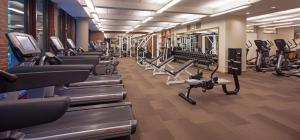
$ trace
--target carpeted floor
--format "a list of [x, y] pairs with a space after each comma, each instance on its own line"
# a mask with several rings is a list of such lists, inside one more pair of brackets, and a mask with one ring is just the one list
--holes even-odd
[[[200, 88], [192, 91], [192, 98], [197, 101], [197, 105], [193, 106], [178, 96], [178, 92], [185, 88], [185, 84], [169, 86], [165, 85], [167, 75], [153, 76], [151, 71], [146, 71], [141, 67], [137, 65], [133, 59], [126, 58], [122, 58], [118, 69], [123, 78], [126, 89], [128, 93], [127, 100], [132, 102], [134, 113], [138, 121], [138, 127], [137, 132], [130, 138], [134, 140], [300, 140], [300, 78], [292, 77], [277, 77], [269, 73], [261, 73], [251, 72], [244, 73], [240, 78], [241, 90], [238, 96], [227, 96], [222, 92], [222, 88], [218, 87], [203, 94]], [[227, 75], [226, 77], [230, 79], [232, 77]]]

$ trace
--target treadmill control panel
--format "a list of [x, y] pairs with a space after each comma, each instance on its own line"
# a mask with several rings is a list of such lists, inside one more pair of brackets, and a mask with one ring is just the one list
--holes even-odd
[[64, 48], [60, 41], [55, 37], [51, 37], [51, 39], [53, 43], [58, 50], [64, 50]]
[[16, 36], [16, 37], [20, 43], [22, 47], [25, 51], [34, 51], [35, 49], [33, 45], [33, 44], [29, 38], [30, 37], [24, 36], [18, 36], [20, 35]]
[[74, 49], [76, 48], [74, 42], [69, 38], [68, 37], [67, 41], [71, 48]]

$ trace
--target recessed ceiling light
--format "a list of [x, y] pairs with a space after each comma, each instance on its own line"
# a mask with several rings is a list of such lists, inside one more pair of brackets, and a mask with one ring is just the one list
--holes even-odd
[[101, 21], [100, 20], [97, 14], [93, 13], [92, 15], [93, 19], [97, 22]]
[[152, 18], [153, 20], [153, 17], [150, 17], [146, 18], [146, 19], [141, 22], [144, 23], [145, 23], [151, 20]]
[[140, 25], [137, 25], [133, 28], [137, 28], [141, 26]]
[[174, 5], [181, 1], [182, 0], [174, 0], [170, 2], [157, 11], [156, 13], [162, 13], [163, 12]]
[[93, 3], [92, 0], [85, 0], [85, 4], [86, 3], [88, 8], [93, 9], [95, 8]]
[[287, 23], [273, 24], [266, 25], [258, 26], [262, 28], [269, 27], [280, 26], [293, 24], [293, 22], [289, 22]]
[[182, 25], [183, 25], [195, 22], [201, 19], [193, 19], [193, 20], [182, 23]]
[[244, 9], [249, 7], [252, 5], [245, 5], [243, 6], [242, 6], [231, 9], [218, 13], [217, 13], [209, 16], [212, 17], [213, 17], [225, 14], [236, 11]]
[[293, 9], [282, 11], [272, 13], [258, 16], [247, 18], [247, 21], [260, 20], [264, 19], [262, 20], [264, 20], [268, 18], [272, 18], [275, 17], [288, 15], [298, 13], [300, 12], [300, 8], [297, 8]]

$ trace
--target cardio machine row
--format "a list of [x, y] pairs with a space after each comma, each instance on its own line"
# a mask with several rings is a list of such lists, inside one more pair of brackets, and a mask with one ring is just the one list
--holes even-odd
[[[1, 117], [0, 122], [0, 134], [6, 139], [49, 139], [53, 140], [70, 139], [103, 139], [129, 136], [136, 131], [137, 121], [132, 113], [131, 103], [125, 102], [126, 92], [122, 83], [121, 76], [117, 74], [117, 69], [118, 61], [114, 58], [103, 60], [103, 53], [77, 51], [70, 40], [67, 42], [72, 46], [65, 50], [57, 37], [51, 37], [52, 54], [49, 52], [42, 54], [34, 38], [28, 34], [12, 32], [6, 35], [13, 53], [18, 61], [18, 65], [5, 71], [0, 71], [0, 93], [14, 92], [21, 90], [28, 90], [30, 99], [0, 101], [0, 108]], [[66, 56], [68, 53], [73, 55]]]
[[[247, 64], [249, 68], [254, 67], [257, 72], [275, 71], [273, 75], [282, 76], [296, 76], [300, 77], [300, 49], [297, 49], [296, 52], [297, 56], [295, 58], [291, 59], [289, 58], [289, 54], [291, 53], [293, 49], [297, 48], [298, 44], [294, 39], [292, 44], [289, 40], [287, 42], [283, 39], [277, 39], [275, 40], [274, 41], [277, 49], [275, 55], [270, 55], [270, 51], [273, 45], [274, 44], [270, 41], [256, 40], [254, 42], [257, 48], [256, 51], [256, 57], [247, 60]], [[247, 55], [252, 45], [252, 44], [249, 40], [246, 44], [247, 50]]]

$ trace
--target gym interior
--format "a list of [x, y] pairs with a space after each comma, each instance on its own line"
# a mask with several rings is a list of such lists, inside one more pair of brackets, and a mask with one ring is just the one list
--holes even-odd
[[300, 0], [294, 0], [0, 0], [0, 7], [0, 139], [7, 140], [33, 139], [38, 140], [81, 140], [85, 139], [138, 140], [300, 140]]

